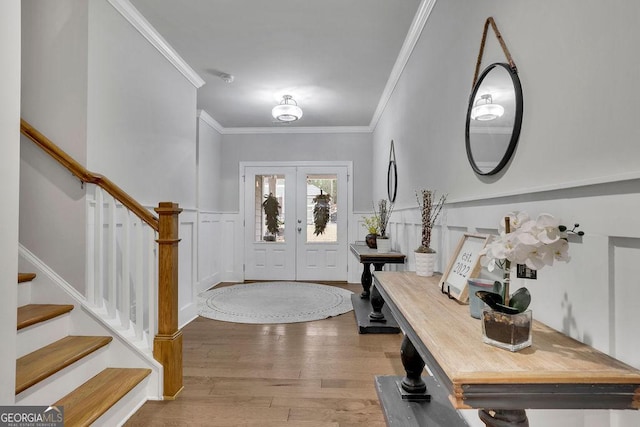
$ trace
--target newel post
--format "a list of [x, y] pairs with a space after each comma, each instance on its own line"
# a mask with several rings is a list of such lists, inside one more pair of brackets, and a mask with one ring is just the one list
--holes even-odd
[[154, 340], [153, 357], [164, 366], [164, 388], [163, 393], [165, 399], [174, 399], [183, 388], [182, 359], [182, 331], [178, 329], [178, 247], [180, 239], [178, 238], [179, 224], [178, 217], [182, 210], [177, 203], [167, 202], [161, 202], [155, 210], [159, 217], [158, 244], [159, 248], [158, 259], [158, 333]]

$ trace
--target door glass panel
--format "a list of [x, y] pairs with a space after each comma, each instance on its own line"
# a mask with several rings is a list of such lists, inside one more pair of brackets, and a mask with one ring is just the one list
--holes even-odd
[[255, 218], [254, 222], [255, 238], [256, 242], [266, 241], [267, 242], [285, 242], [285, 225], [283, 220], [285, 216], [284, 208], [285, 204], [285, 175], [255, 175], [255, 202], [254, 206]]
[[337, 194], [337, 174], [308, 174], [306, 181], [306, 242], [313, 243], [318, 243], [337, 242], [337, 219], [338, 215]]

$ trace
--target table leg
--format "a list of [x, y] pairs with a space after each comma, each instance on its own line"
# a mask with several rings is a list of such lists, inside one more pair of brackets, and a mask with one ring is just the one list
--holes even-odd
[[529, 427], [528, 419], [525, 410], [499, 410], [479, 409], [478, 411], [481, 421], [488, 427]]
[[364, 266], [363, 272], [361, 276], [361, 283], [363, 287], [364, 291], [360, 294], [360, 298], [365, 299], [369, 299], [370, 294], [370, 290], [372, 282], [372, 275], [370, 269], [371, 263], [363, 262], [363, 268]]
[[371, 290], [370, 300], [373, 311], [369, 315], [369, 319], [373, 322], [386, 323], [387, 320], [382, 312], [382, 308], [384, 304], [384, 300], [380, 294], [376, 286], [374, 285]]
[[411, 400], [411, 395], [415, 395], [417, 400], [425, 400], [427, 390], [426, 385], [421, 376], [425, 365], [425, 363], [408, 337], [405, 334], [401, 347], [401, 360], [407, 375], [401, 380], [401, 389], [409, 395], [408, 400]]

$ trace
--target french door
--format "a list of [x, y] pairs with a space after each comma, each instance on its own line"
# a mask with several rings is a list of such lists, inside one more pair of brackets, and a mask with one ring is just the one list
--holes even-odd
[[[348, 248], [347, 221], [349, 209], [348, 202], [348, 166], [337, 166], [310, 165], [306, 166], [244, 166], [245, 280], [346, 280]], [[277, 215], [276, 219], [270, 216], [275, 206]]]

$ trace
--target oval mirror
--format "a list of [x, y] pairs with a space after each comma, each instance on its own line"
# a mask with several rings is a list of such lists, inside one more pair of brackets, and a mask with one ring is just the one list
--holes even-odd
[[475, 85], [471, 95], [467, 113], [465, 134], [467, 157], [474, 171], [481, 175], [491, 175], [500, 171], [508, 162], [516, 147], [521, 127], [523, 107], [522, 91], [517, 72], [510, 68], [508, 64], [500, 63], [493, 63], [482, 72]]
[[388, 198], [391, 203], [394, 203], [396, 198], [397, 192], [397, 168], [395, 154], [394, 142], [391, 140], [389, 160], [388, 166], [387, 183]]

